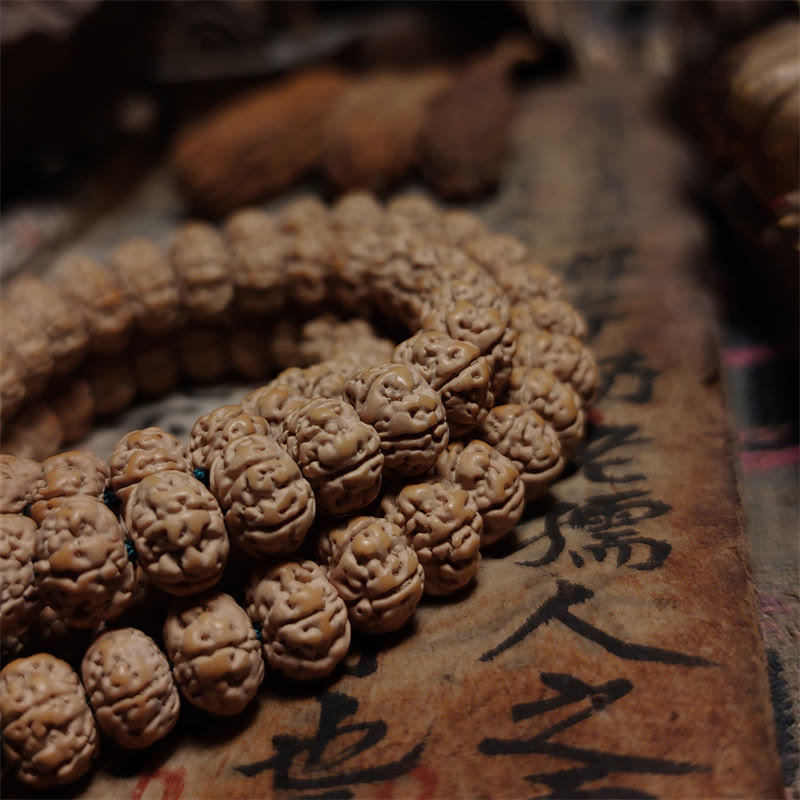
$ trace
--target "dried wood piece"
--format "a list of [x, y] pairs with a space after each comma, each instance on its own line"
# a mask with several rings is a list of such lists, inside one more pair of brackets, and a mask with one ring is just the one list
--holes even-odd
[[433, 102], [421, 138], [421, 168], [425, 177], [442, 197], [467, 199], [476, 197], [492, 189], [499, 181], [505, 158], [513, 109], [513, 95], [510, 81], [494, 61], [477, 63], [467, 68], [442, 95]]
[[381, 192], [404, 177], [417, 165], [420, 135], [426, 120], [431, 102], [449, 86], [453, 78], [448, 70], [435, 68], [412, 73], [388, 73], [371, 75], [354, 83], [344, 92], [326, 124], [321, 155], [322, 168], [329, 181], [340, 191], [361, 188]]
[[282, 191], [318, 162], [325, 121], [348, 81], [338, 70], [321, 68], [311, 70], [241, 96], [202, 120], [180, 131], [173, 144], [171, 159], [181, 187], [199, 208], [212, 215], [222, 215], [238, 207]]

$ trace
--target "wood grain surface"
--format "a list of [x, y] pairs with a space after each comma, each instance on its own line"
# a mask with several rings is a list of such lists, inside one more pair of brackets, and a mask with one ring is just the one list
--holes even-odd
[[[589, 438], [578, 452], [575, 467], [544, 500], [529, 509], [515, 533], [485, 557], [474, 589], [450, 601], [424, 601], [411, 628], [389, 638], [357, 639], [344, 669], [322, 684], [298, 687], [269, 674], [253, 706], [239, 718], [221, 721], [184, 709], [177, 731], [147, 753], [120, 753], [107, 744], [95, 771], [73, 790], [81, 797], [155, 798], [318, 798], [747, 797], [782, 797], [764, 660], [719, 376], [714, 306], [698, 278], [706, 255], [704, 229], [683, 199], [683, 181], [692, 167], [684, 149], [649, 111], [657, 87], [641, 81], [559, 86], [531, 90], [520, 100], [510, 159], [498, 196], [476, 209], [489, 223], [526, 241], [540, 259], [565, 275], [572, 298], [588, 316], [603, 380]], [[186, 431], [198, 415], [242, 391], [223, 388], [182, 396], [130, 413], [89, 440], [101, 450], [113, 438], [144, 421]], [[84, 242], [90, 249], [118, 229], [135, 227], [135, 204], [93, 231]], [[151, 185], [146, 189], [169, 217], [176, 208]], [[158, 207], [140, 202], [152, 220]]]

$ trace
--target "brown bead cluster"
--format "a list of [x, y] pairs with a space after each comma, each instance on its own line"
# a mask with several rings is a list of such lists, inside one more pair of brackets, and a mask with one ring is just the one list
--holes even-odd
[[[4, 654], [20, 655], [0, 672], [3, 748], [19, 779], [41, 788], [74, 780], [86, 771], [98, 748], [95, 725], [123, 747], [145, 748], [173, 730], [182, 699], [214, 715], [238, 714], [252, 701], [269, 669], [303, 681], [331, 675], [348, 652], [352, 628], [373, 636], [399, 630], [409, 622], [424, 595], [448, 595], [469, 589], [479, 572], [482, 551], [512, 531], [529, 502], [546, 493], [581, 440], [597, 383], [596, 366], [580, 339], [587, 331], [581, 316], [561, 297], [561, 284], [510, 237], [492, 235], [468, 212], [441, 212], [419, 195], [397, 198], [384, 207], [367, 194], [345, 196], [332, 210], [312, 198], [291, 203], [277, 219], [255, 209], [235, 213], [222, 232], [193, 222], [178, 230], [165, 251], [142, 239], [124, 243], [112, 253], [109, 270], [86, 260], [60, 269], [55, 285], [22, 282], [14, 295], [32, 320], [51, 301], [56, 317], [31, 346], [18, 330], [2, 352], [19, 371], [0, 369], [0, 398], [21, 398], [0, 461], [0, 613]], [[245, 365], [269, 358], [275, 377], [234, 404], [211, 410], [195, 422], [187, 445], [159, 427], [133, 431], [119, 440], [107, 464], [85, 449], [59, 452], [60, 438], [46, 438], [53, 417], [64, 432], [48, 380], [63, 381], [80, 359], [110, 354], [134, 375], [139, 368], [157, 386], [159, 358], [186, 334], [195, 338], [195, 376], [210, 378], [220, 329], [230, 332]], [[272, 338], [236, 336], [230, 312], [275, 313], [286, 303], [357, 308], [365, 293], [409, 332], [402, 342], [380, 336], [368, 320], [338, 318], [328, 311], [300, 324], [291, 315], [271, 317]], [[80, 668], [83, 684], [65, 661], [33, 651], [59, 636], [32, 633], [43, 626], [64, 628], [60, 638], [88, 643]], [[146, 634], [135, 621], [139, 607], [163, 628]], [[72, 276], [93, 283], [97, 297], [72, 284]], [[528, 274], [531, 278], [511, 295], [503, 288]], [[253, 560], [258, 562], [247, 577], [235, 571]]]

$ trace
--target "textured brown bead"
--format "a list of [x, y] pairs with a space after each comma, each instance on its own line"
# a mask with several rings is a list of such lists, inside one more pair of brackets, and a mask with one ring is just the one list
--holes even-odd
[[382, 222], [384, 214], [384, 210], [382, 205], [375, 195], [365, 190], [354, 190], [340, 195], [332, 206], [330, 213], [330, 223], [332, 228], [337, 231], [349, 233], [358, 230], [368, 229], [376, 230]]
[[139, 336], [131, 349], [129, 357], [139, 391], [143, 394], [149, 396], [159, 396], [167, 393], [177, 386], [180, 376], [180, 365], [174, 342], [169, 338]]
[[562, 296], [564, 289], [563, 284], [560, 278], [541, 264], [534, 262], [524, 262], [507, 265], [494, 275], [496, 281], [512, 304], [525, 302], [534, 298], [553, 299], [558, 299]]
[[122, 503], [126, 502], [136, 484], [144, 478], [159, 471], [176, 470], [188, 472], [192, 470], [191, 461], [184, 445], [175, 437], [160, 428], [154, 426], [128, 433], [116, 444], [109, 461], [111, 477], [111, 486]]
[[387, 363], [373, 366], [356, 373], [345, 386], [344, 397], [355, 409], [362, 421], [375, 428], [381, 439], [381, 448], [385, 456], [384, 471], [407, 476], [420, 475], [432, 467], [442, 450], [446, 447], [449, 435], [444, 408], [441, 399], [415, 368], [404, 365]]
[[525, 262], [528, 258], [528, 248], [516, 238], [505, 234], [486, 233], [482, 235], [471, 237], [463, 244], [464, 248], [467, 253], [494, 276], [509, 266]]
[[303, 325], [301, 332], [300, 351], [303, 363], [309, 365], [348, 354], [354, 351], [360, 352], [393, 352], [393, 345], [389, 340], [379, 338], [373, 326], [368, 321], [358, 317], [347, 320], [342, 320], [332, 314], [323, 314], [312, 319]]
[[282, 444], [297, 463], [314, 490], [319, 506], [331, 514], [347, 514], [364, 507], [374, 500], [380, 490], [384, 457], [379, 436], [373, 427], [362, 422], [353, 407], [342, 400], [316, 399], [291, 413], [285, 423]]
[[202, 320], [213, 319], [220, 316], [229, 306], [233, 298], [233, 285], [231, 280], [232, 256], [222, 237], [212, 226], [202, 222], [190, 222], [180, 227], [170, 239], [168, 251], [170, 261], [178, 280], [183, 307], [190, 318]]
[[387, 212], [391, 219], [387, 221], [390, 227], [399, 223], [401, 227], [405, 227], [426, 232], [438, 229], [440, 217], [440, 210], [436, 203], [428, 196], [422, 193], [410, 191], [397, 194], [388, 201], [386, 208]]
[[86, 321], [89, 337], [89, 348], [91, 352], [106, 354], [116, 353], [124, 348], [130, 337], [133, 313], [130, 303], [114, 273], [99, 263], [88, 258], [79, 258], [60, 263], [54, 270], [54, 277], [60, 290], [72, 302], [78, 305]]
[[237, 305], [241, 311], [251, 314], [266, 314], [276, 312], [286, 302], [287, 288], [286, 266], [292, 246], [292, 237], [283, 233], [278, 233], [267, 239], [252, 235], [248, 237], [242, 236], [232, 241], [234, 279], [236, 290]]
[[178, 279], [172, 266], [156, 244], [144, 238], [133, 238], [120, 243], [110, 255], [110, 266], [126, 297], [137, 325], [147, 333], [162, 333], [176, 327], [180, 319], [181, 300]]
[[18, 410], [26, 396], [27, 390], [25, 382], [26, 374], [23, 363], [15, 351], [4, 341], [0, 340], [0, 419], [7, 420]]
[[487, 443], [479, 440], [473, 440], [466, 444], [452, 441], [437, 463], [435, 473], [468, 491], [474, 500], [482, 519], [481, 547], [491, 545], [513, 529], [523, 513], [525, 501], [525, 489], [518, 470], [511, 461]]
[[312, 488], [293, 459], [273, 440], [265, 435], [250, 435], [234, 439], [228, 443], [211, 464], [209, 477], [211, 489], [225, 510], [225, 522], [232, 538], [243, 550], [256, 557], [292, 553], [300, 547], [314, 519], [316, 505]]
[[0, 713], [4, 761], [14, 772], [19, 780], [38, 789], [44, 789], [73, 782], [86, 773], [98, 751], [99, 739], [91, 711], [86, 701], [86, 694], [75, 671], [65, 662], [47, 653], [40, 653], [29, 657], [17, 659], [6, 665], [0, 673]]
[[95, 414], [96, 406], [95, 398], [89, 382], [82, 378], [77, 377], [59, 383], [51, 388], [47, 393], [45, 399], [48, 405], [60, 421], [63, 433], [63, 443], [72, 443], [85, 437], [90, 431]]
[[355, 517], [348, 522], [346, 541], [333, 551], [328, 570], [328, 577], [346, 604], [350, 621], [354, 627], [369, 633], [383, 633], [397, 630], [404, 625], [413, 614], [423, 593], [424, 571], [415, 551], [406, 541], [403, 530], [385, 519], [372, 517]]
[[[219, 407], [198, 418], [191, 429], [188, 450], [193, 467], [208, 469], [213, 458], [209, 457], [216, 439], [229, 420], [245, 412], [241, 406], [232, 404]], [[266, 424], [263, 429], [260, 433], [266, 433]]]
[[392, 255], [392, 249], [388, 241], [375, 230], [368, 228], [356, 228], [340, 236], [334, 254], [329, 278], [330, 284], [331, 299], [337, 306], [346, 310], [361, 313], [372, 305], [373, 283], [373, 276], [383, 271], [384, 266]]
[[442, 331], [420, 331], [408, 340], [399, 344], [393, 354], [393, 361], [415, 367], [440, 395], [445, 409], [451, 437], [461, 436], [474, 427], [492, 406], [493, 398], [490, 388], [491, 366], [475, 345], [454, 339]]
[[230, 371], [231, 363], [226, 329], [218, 325], [192, 323], [179, 330], [177, 337], [177, 349], [182, 373], [192, 381], [211, 382], [219, 380]]
[[224, 227], [224, 233], [230, 244], [237, 244], [247, 242], [261, 242], [266, 243], [273, 239], [278, 233], [278, 227], [276, 222], [270, 214], [258, 208], [252, 207], [246, 207], [236, 211], [225, 220]]
[[247, 612], [251, 620], [261, 627], [263, 657], [268, 665], [295, 679], [305, 680], [322, 678], [330, 674], [347, 653], [350, 643], [351, 630], [346, 607], [341, 597], [318, 565], [310, 561], [291, 561], [257, 568], [249, 581], [247, 589]]
[[508, 404], [494, 407], [478, 428], [480, 437], [509, 459], [518, 470], [525, 489], [526, 500], [531, 501], [541, 496], [563, 471], [564, 463], [559, 440], [555, 430], [540, 417], [533, 409], [516, 404]]
[[540, 330], [523, 332], [519, 335], [517, 351], [514, 360], [514, 366], [539, 367], [549, 370], [561, 381], [571, 384], [578, 393], [586, 406], [590, 406], [594, 401], [596, 395], [599, 377], [596, 363], [590, 351], [576, 338]]
[[261, 653], [261, 647], [251, 622], [245, 611], [229, 595], [219, 592], [210, 592], [199, 596], [177, 600], [173, 603], [163, 627], [164, 642], [172, 664], [175, 679], [184, 697], [195, 706], [217, 715], [233, 715], [242, 712], [256, 694], [264, 675], [264, 665]]
[[328, 208], [316, 195], [306, 194], [289, 201], [278, 215], [278, 225], [280, 230], [292, 233], [328, 227], [330, 219], [330, 212]]
[[37, 617], [40, 603], [38, 583], [34, 571], [34, 562], [37, 526], [32, 519], [23, 515], [2, 513], [0, 517], [0, 630], [3, 638], [23, 633]]
[[511, 306], [511, 325], [518, 331], [540, 329], [568, 336], [573, 336], [579, 339], [585, 339], [588, 332], [588, 328], [585, 318], [570, 303], [560, 298], [549, 298], [537, 297]]
[[482, 521], [476, 502], [467, 491], [452, 484], [447, 484], [440, 481], [406, 485], [395, 497], [382, 501], [381, 509], [388, 520], [399, 527], [416, 553], [425, 573], [424, 592], [433, 595], [451, 594], [466, 585], [477, 573], [480, 561]]
[[248, 381], [256, 381], [263, 380], [270, 372], [271, 367], [270, 352], [268, 344], [269, 331], [267, 325], [261, 320], [249, 320], [244, 319], [233, 326], [230, 331], [228, 339], [228, 345], [231, 363], [237, 374]]
[[277, 440], [281, 438], [286, 417], [294, 410], [306, 404], [307, 397], [293, 386], [273, 382], [252, 391], [241, 402], [242, 408], [246, 411], [257, 414], [266, 420], [269, 437]]
[[90, 628], [120, 615], [128, 605], [135, 587], [134, 568], [128, 557], [123, 531], [115, 515], [97, 498], [85, 495], [73, 495], [62, 500], [57, 506], [50, 509], [40, 522], [37, 536], [35, 568], [38, 576], [42, 598], [68, 625], [79, 628]]
[[287, 261], [285, 266], [287, 285], [291, 298], [304, 308], [313, 308], [319, 306], [326, 299], [329, 267], [333, 259], [335, 240], [333, 233], [325, 227], [318, 227], [311, 229], [301, 229], [292, 237]]
[[1, 447], [4, 453], [26, 459], [41, 460], [57, 452], [63, 440], [63, 428], [60, 420], [47, 403], [39, 400], [24, 404], [22, 409], [4, 429]]
[[6, 286], [4, 292], [4, 299], [16, 308], [18, 315], [24, 317], [44, 331], [48, 339], [54, 374], [62, 375], [70, 373], [85, 356], [89, 340], [86, 322], [80, 309], [55, 287], [35, 277], [25, 276], [15, 279]]
[[445, 310], [460, 302], [469, 303], [481, 309], [494, 309], [505, 324], [510, 323], [510, 305], [507, 298], [500, 288], [492, 278], [480, 268], [476, 268], [472, 280], [460, 274], [455, 278], [445, 276], [440, 284], [435, 287], [427, 294], [421, 319], [425, 318], [429, 313], [438, 309]]
[[444, 213], [441, 218], [442, 233], [446, 241], [456, 246], [464, 248], [471, 255], [467, 245], [470, 241], [482, 238], [488, 235], [487, 229], [480, 218], [470, 212], [462, 210], [449, 210]]
[[585, 434], [586, 416], [581, 398], [570, 384], [560, 381], [548, 370], [536, 367], [516, 367], [512, 372], [508, 393], [509, 402], [532, 408], [555, 429], [561, 443], [562, 453], [565, 459], [570, 457]]
[[21, 513], [34, 498], [43, 481], [42, 466], [39, 461], [27, 458], [22, 458], [7, 454], [0, 454], [0, 514]]
[[190, 473], [168, 470], [148, 475], [137, 483], [125, 507], [125, 525], [134, 544], [139, 562], [152, 584], [172, 594], [180, 596], [197, 593], [211, 587], [219, 580], [228, 558], [229, 544], [222, 513], [214, 496]]
[[12, 350], [19, 364], [14, 366], [15, 371], [21, 367], [22, 373], [20, 377], [25, 386], [27, 396], [34, 397], [42, 393], [53, 370], [53, 354], [46, 329], [7, 300], [1, 300], [0, 305], [0, 343], [3, 352]]
[[426, 316], [421, 325], [423, 330], [445, 331], [455, 339], [472, 343], [488, 358], [492, 366], [492, 392], [497, 397], [508, 383], [517, 347], [517, 334], [507, 323], [496, 308], [480, 308], [466, 301], [460, 301], [452, 305], [435, 309]]
[[167, 658], [151, 638], [138, 629], [127, 627], [101, 633], [88, 648], [81, 664], [81, 676], [98, 725], [105, 734], [123, 747], [134, 749], [147, 747], [168, 734], [174, 727], [179, 717], [180, 701]]
[[88, 359], [81, 372], [82, 378], [87, 382], [95, 404], [95, 413], [99, 416], [115, 415], [125, 410], [135, 401], [138, 390], [136, 373], [131, 363], [125, 358], [102, 356], [95, 356]]
[[65, 498], [77, 495], [85, 495], [102, 501], [110, 479], [110, 471], [107, 464], [89, 450], [72, 450], [52, 456], [42, 463], [43, 482], [36, 490], [31, 507], [31, 515], [37, 523], [41, 523], [45, 515], [53, 508], [61, 504]]

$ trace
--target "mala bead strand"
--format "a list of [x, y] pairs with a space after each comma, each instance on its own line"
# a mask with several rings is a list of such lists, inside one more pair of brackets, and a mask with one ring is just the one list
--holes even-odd
[[94, 357], [85, 364], [81, 374], [88, 384], [91, 394], [94, 399], [95, 413], [99, 416], [109, 416], [120, 412], [128, 408], [134, 400], [138, 392], [138, 384], [134, 367], [125, 359], [110, 359], [106, 357]]
[[177, 386], [180, 376], [180, 365], [173, 340], [144, 335], [137, 336], [136, 340], [128, 354], [138, 388], [141, 394], [148, 396], [159, 396], [167, 393]]
[[213, 494], [225, 510], [224, 515], [225, 523], [232, 539], [242, 550], [257, 558], [293, 553], [300, 547], [315, 517], [316, 504], [312, 488], [303, 475], [299, 466], [274, 440], [265, 435], [254, 434], [233, 439], [227, 443], [211, 464], [209, 482]]
[[366, 506], [377, 497], [381, 487], [384, 458], [379, 435], [373, 427], [362, 422], [353, 407], [341, 400], [321, 399], [313, 400], [291, 413], [286, 419], [281, 444], [300, 467], [313, 489], [320, 509], [332, 514], [348, 514]]
[[425, 574], [415, 550], [407, 542], [403, 531], [396, 525], [383, 518], [363, 516], [350, 519], [342, 535], [331, 534], [331, 541], [338, 541], [338, 546], [333, 548], [327, 571], [328, 578], [346, 604], [350, 623], [356, 628], [367, 633], [376, 634], [398, 630], [411, 618], [423, 594]]
[[466, 444], [462, 442], [451, 442], [439, 458], [435, 467], [436, 474], [468, 491], [475, 502], [482, 519], [481, 538], [481, 547], [492, 545], [512, 530], [520, 519], [525, 506], [525, 489], [519, 472], [511, 460], [485, 442], [478, 440], [473, 440]]
[[213, 382], [225, 376], [230, 371], [231, 359], [226, 334], [220, 326], [200, 323], [191, 323], [177, 332], [177, 350], [182, 373], [191, 381], [206, 383]]
[[64, 622], [74, 628], [93, 628], [101, 622], [116, 618], [127, 608], [136, 587], [136, 577], [125, 543], [125, 537], [116, 516], [97, 498], [85, 495], [74, 495], [63, 499], [46, 513], [39, 524], [36, 540], [36, 557], [35, 566], [42, 600], [53, 609]]
[[263, 657], [267, 665], [296, 680], [315, 680], [329, 675], [347, 654], [350, 645], [351, 631], [346, 605], [319, 565], [311, 561], [288, 561], [273, 565], [266, 564], [255, 569], [246, 589], [247, 612], [252, 622], [260, 627]]
[[19, 780], [39, 790], [73, 782], [86, 773], [99, 750], [99, 738], [92, 713], [87, 703], [85, 691], [75, 671], [65, 662], [47, 653], [40, 653], [29, 657], [17, 659], [6, 665], [0, 672], [0, 719], [4, 760], [14, 771]]
[[384, 497], [380, 507], [387, 520], [400, 528], [416, 553], [424, 571], [424, 593], [438, 596], [451, 594], [467, 585], [477, 573], [481, 558], [480, 552], [482, 527], [482, 519], [475, 501], [466, 490], [438, 481], [417, 484], [407, 484], [397, 495]]
[[180, 706], [179, 696], [167, 658], [151, 638], [136, 628], [126, 627], [100, 633], [87, 649], [81, 664], [81, 675], [97, 724], [104, 733], [123, 747], [131, 749], [145, 748], [167, 735], [178, 721]]
[[76, 377], [53, 386], [47, 393], [45, 399], [49, 407], [58, 418], [62, 428], [63, 444], [70, 444], [81, 439], [89, 433], [96, 413], [96, 403], [95, 396], [88, 381], [80, 377]]
[[6, 341], [0, 339], [0, 421], [4, 421], [13, 416], [21, 406], [26, 396], [27, 392], [25, 381], [26, 375], [25, 369], [21, 359], [13, 349]]
[[124, 506], [125, 525], [135, 547], [139, 563], [150, 581], [159, 588], [173, 595], [182, 596], [204, 591], [218, 582], [226, 564], [229, 552], [229, 542], [222, 513], [216, 499], [201, 482], [186, 472], [174, 470], [153, 472], [135, 484]]
[[202, 595], [177, 600], [173, 602], [163, 627], [163, 636], [166, 649], [173, 666], [173, 674], [183, 696], [192, 704], [213, 714], [227, 716], [238, 714], [252, 701], [264, 677], [264, 664], [261, 652], [261, 645], [251, 622], [245, 611], [228, 595], [221, 592], [209, 592]]

